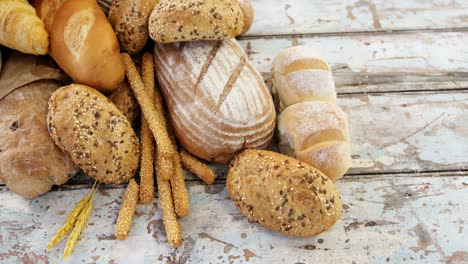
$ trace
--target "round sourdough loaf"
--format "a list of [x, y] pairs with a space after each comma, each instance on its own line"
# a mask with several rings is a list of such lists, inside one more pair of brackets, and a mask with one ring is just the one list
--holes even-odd
[[263, 150], [247, 150], [236, 156], [231, 163], [227, 178], [227, 189], [232, 199], [243, 214], [251, 220], [255, 221], [266, 227], [278, 232], [293, 236], [304, 237], [314, 236], [330, 228], [339, 218], [341, 214], [341, 202], [338, 191], [333, 182], [325, 175], [313, 167], [285, 155]]
[[78, 168], [73, 162], [69, 156], [58, 148], [48, 134], [46, 121], [47, 109], [47, 102], [54, 91], [60, 86], [56, 83], [48, 80], [42, 80], [24, 86], [13, 91], [0, 101], [0, 179], [6, 184], [9, 189], [26, 198], [34, 198], [49, 191], [54, 184], [60, 185], [65, 183], [78, 172]]
[[136, 172], [139, 161], [139, 141], [129, 122], [119, 109], [106, 97], [93, 88], [83, 85], [72, 84], [61, 88], [52, 95], [49, 101], [49, 109], [47, 117], [49, 132], [57, 145], [71, 156], [72, 160], [88, 175], [103, 183], [112, 184], [120, 184], [128, 181]]

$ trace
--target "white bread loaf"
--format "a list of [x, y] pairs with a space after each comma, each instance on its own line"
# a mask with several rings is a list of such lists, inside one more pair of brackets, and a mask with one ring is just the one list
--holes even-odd
[[168, 106], [170, 117], [177, 136], [181, 143], [188, 151], [202, 159], [219, 162], [228, 162], [236, 152], [246, 148], [263, 148], [269, 143], [273, 135], [275, 124], [275, 111], [273, 101], [261, 76], [247, 60], [246, 55], [235, 39], [231, 39], [223, 42], [195, 42], [155, 45], [155, 63], [157, 75]]
[[50, 37], [50, 54], [60, 67], [76, 82], [94, 87], [102, 92], [110, 92], [116, 89], [124, 79], [125, 71], [122, 58], [121, 59], [119, 45], [115, 34], [109, 22], [95, 0], [82, 0], [78, 1], [68, 0], [34, 0], [33, 4], [39, 17], [43, 20]]
[[336, 93], [331, 70], [327, 63], [313, 51], [304, 47], [293, 47], [283, 51], [273, 60], [273, 90], [279, 100], [281, 112], [278, 122], [280, 148], [281, 152], [292, 156], [319, 169], [334, 181], [343, 176], [349, 168], [351, 162], [348, 126], [345, 114], [336, 104]]

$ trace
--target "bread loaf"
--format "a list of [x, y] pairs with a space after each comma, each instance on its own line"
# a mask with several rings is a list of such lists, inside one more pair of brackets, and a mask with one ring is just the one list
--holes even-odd
[[37, 55], [43, 55], [47, 54], [49, 46], [49, 36], [42, 21], [37, 16], [33, 7], [25, 0], [2, 0], [0, 3], [0, 44], [19, 51], [25, 53]]
[[239, 3], [233, 0], [218, 0], [214, 1], [200, 0], [160, 0], [150, 15], [149, 24], [150, 37], [155, 41], [161, 43], [181, 42], [185, 41], [204, 40], [221, 40], [231, 38], [237, 36], [243, 31], [244, 23], [244, 19], [242, 9]]
[[330, 67], [315, 51], [300, 46], [287, 49], [277, 55], [273, 62], [273, 90], [278, 99], [281, 112], [278, 122], [280, 150], [281, 152], [292, 156], [319, 169], [334, 181], [343, 176], [349, 168], [351, 162], [348, 126], [345, 114], [336, 104], [336, 91]]
[[241, 6], [243, 12], [244, 20], [244, 25], [242, 33], [244, 33], [248, 31], [252, 25], [254, 20], [255, 13], [252, 5], [250, 0], [237, 0]]
[[129, 122], [122, 113], [110, 100], [93, 88], [82, 85], [73, 84], [61, 88], [54, 93], [49, 101], [49, 108], [47, 118], [49, 133], [59, 147], [70, 155], [72, 159], [85, 173], [101, 182], [109, 184], [121, 184], [126, 182], [135, 175], [139, 162], [139, 141]]
[[340, 217], [342, 208], [339, 194], [333, 182], [318, 170], [311, 166], [284, 155], [268, 151], [254, 150], [246, 150], [237, 156], [231, 163], [227, 178], [227, 189], [232, 199], [243, 214], [251, 220], [273, 230], [284, 234], [301, 237], [308, 237], [316, 235], [330, 228]]
[[157, 75], [168, 106], [169, 113], [176, 135], [185, 149], [202, 159], [219, 162], [228, 162], [236, 152], [246, 148], [263, 148], [269, 143], [273, 135], [275, 124], [275, 110], [271, 96], [261, 76], [248, 61], [245, 54], [234, 38], [223, 42], [194, 42], [170, 44], [155, 44], [155, 63]]
[[117, 107], [124, 115], [131, 124], [134, 125], [138, 119], [140, 115], [140, 109], [137, 101], [127, 81], [123, 81], [119, 86], [109, 97], [109, 98]]
[[88, 85], [96, 88], [103, 92], [110, 92], [116, 89], [123, 80], [125, 72], [123, 61], [120, 55], [120, 48], [115, 34], [105, 15], [97, 4], [95, 0], [82, 0], [78, 1], [68, 0], [35, 0], [34, 5], [39, 17], [45, 21], [46, 27], [50, 35], [50, 54], [60, 67], [76, 82]]
[[157, 0], [114, 0], [110, 8], [108, 16], [111, 24], [114, 29], [120, 44], [122, 50], [132, 54], [138, 53], [145, 45], [149, 36], [148, 29], [148, 18]]
[[48, 99], [59, 86], [56, 82], [43, 80], [28, 84], [16, 89], [5, 97], [0, 100], [0, 179], [6, 184], [9, 189], [26, 198], [34, 198], [49, 191], [53, 185], [60, 185], [65, 183], [78, 172], [78, 168], [73, 162], [69, 156], [58, 148], [48, 134], [46, 120]]

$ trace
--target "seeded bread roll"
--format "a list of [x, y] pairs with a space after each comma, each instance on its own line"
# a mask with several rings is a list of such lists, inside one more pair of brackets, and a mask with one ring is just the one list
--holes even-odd
[[0, 101], [0, 178], [10, 190], [26, 198], [34, 198], [49, 191], [53, 185], [60, 185], [65, 183], [78, 172], [78, 168], [73, 162], [69, 156], [58, 148], [48, 134], [46, 120], [48, 99], [59, 86], [56, 82], [45, 80], [40, 80], [16, 89]]
[[59, 147], [70, 155], [72, 159], [85, 173], [101, 182], [109, 184], [121, 184], [127, 182], [135, 173], [139, 163], [139, 141], [129, 122], [122, 113], [110, 100], [93, 88], [83, 85], [74, 84], [60, 88], [54, 93], [49, 101], [49, 108], [47, 118], [49, 133]]
[[148, 29], [148, 18], [157, 0], [114, 0], [110, 8], [108, 18], [117, 36], [122, 50], [132, 54], [138, 53], [145, 45], [149, 36]]
[[161, 43], [181, 42], [199, 40], [221, 40], [234, 37], [242, 33], [244, 26], [244, 17], [241, 6], [237, 1], [227, 0], [218, 0], [214, 1], [206, 0], [161, 0], [154, 8], [149, 20], [149, 25], [150, 37], [155, 41]]
[[140, 115], [140, 109], [137, 101], [126, 79], [109, 97], [109, 98], [118, 108], [124, 115], [131, 124], [134, 125]]
[[339, 218], [341, 214], [341, 201], [335, 185], [328, 177], [313, 167], [297, 160], [281, 154], [262, 150], [246, 150], [237, 156], [231, 163], [227, 178], [227, 189], [232, 199], [243, 214], [249, 218], [274, 231], [293, 236], [302, 237], [308, 237], [316, 235], [330, 228]]

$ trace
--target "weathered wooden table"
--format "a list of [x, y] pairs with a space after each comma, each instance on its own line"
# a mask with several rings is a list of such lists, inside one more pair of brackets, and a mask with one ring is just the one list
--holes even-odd
[[[337, 182], [344, 204], [343, 216], [331, 230], [314, 238], [303, 239], [287, 237], [248, 222], [230, 200], [225, 188], [226, 168], [216, 165], [219, 178], [214, 186], [208, 187], [187, 173], [191, 202], [191, 214], [180, 220], [185, 242], [181, 248], [174, 250], [167, 245], [158, 203], [138, 207], [135, 222], [129, 238], [122, 242], [114, 239], [113, 230], [124, 189], [120, 186], [102, 186], [89, 224], [73, 255], [67, 261], [71, 263], [304, 263], [402, 263], [468, 263], [468, 83], [468, 0], [425, 0], [411, 1], [389, 0], [327, 0], [253, 0], [257, 18], [250, 32], [239, 39], [253, 63], [269, 83], [271, 60], [281, 49], [294, 45], [306, 45], [321, 51], [333, 67], [339, 95], [339, 105], [347, 112], [351, 130], [353, 167], [346, 176]], [[0, 184], [0, 263], [57, 263], [62, 261], [63, 240], [50, 254], [44, 251], [45, 246], [76, 202], [82, 198], [91, 185], [89, 179], [77, 177], [64, 186], [34, 200], [24, 200]]]

